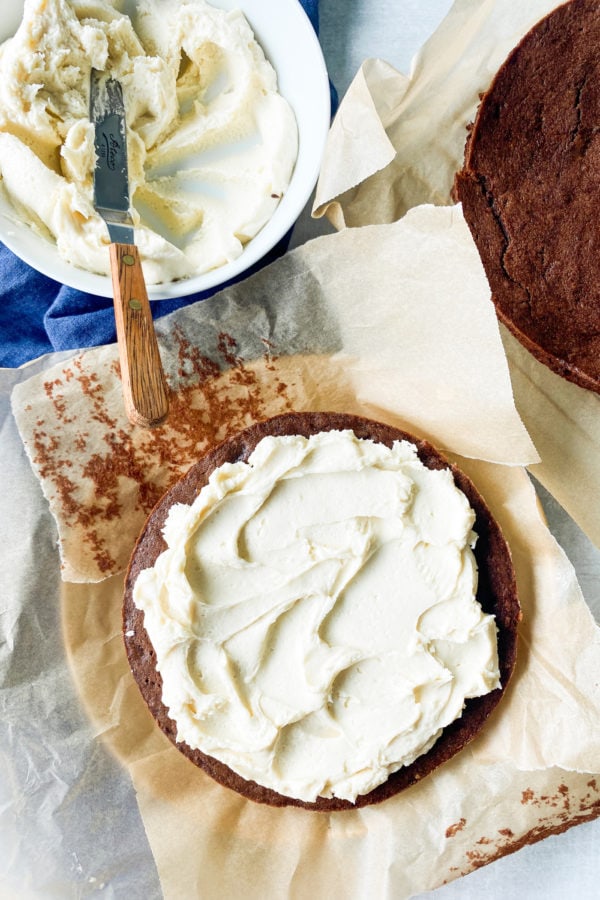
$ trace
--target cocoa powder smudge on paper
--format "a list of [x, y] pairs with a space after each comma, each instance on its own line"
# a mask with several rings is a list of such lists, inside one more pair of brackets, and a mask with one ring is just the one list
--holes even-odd
[[[511, 828], [504, 828], [497, 830], [502, 839], [483, 836], [477, 841], [477, 845], [488, 849], [466, 850], [465, 855], [469, 864], [461, 873], [462, 875], [512, 853], [528, 845], [565, 831], [574, 824], [571, 808], [573, 804], [567, 784], [559, 784], [554, 795], [537, 795], [530, 789], [523, 790], [521, 803], [534, 805], [541, 813], [536, 825], [517, 838]], [[583, 798], [579, 799], [577, 822], [581, 824], [594, 820], [600, 815], [600, 791], [594, 778], [587, 785], [590, 789]]]
[[[170, 414], [165, 426], [149, 431], [137, 430], [109, 413], [105, 388], [97, 374], [85, 370], [84, 357], [75, 358], [62, 371], [62, 377], [44, 383], [44, 390], [52, 403], [53, 422], [37, 421], [33, 434], [33, 459], [41, 478], [52, 486], [63, 517], [82, 532], [82, 541], [91, 551], [100, 572], [108, 574], [115, 570], [117, 562], [109, 551], [99, 526], [117, 521], [122, 512], [122, 478], [134, 482], [137, 487], [137, 496], [133, 502], [136, 509], [147, 515], [168, 487], [177, 480], [204, 451], [252, 422], [270, 416], [258, 370], [241, 357], [236, 340], [224, 331], [218, 335], [216, 360], [209, 358], [188, 340], [181, 330], [176, 329], [177, 365], [177, 384], [170, 386]], [[65, 386], [71, 394], [75, 382], [85, 401], [85, 418], [102, 426], [102, 444], [82, 425], [84, 417], [69, 412]], [[270, 389], [275, 392], [280, 413], [291, 409], [287, 385], [279, 379]], [[263, 370], [273, 371], [277, 360], [270, 342], [264, 340]], [[60, 456], [60, 430], [69, 434], [76, 452]], [[81, 500], [80, 488], [83, 479], [91, 486], [93, 499]], [[117, 360], [111, 368], [116, 378], [121, 376]]]
[[559, 785], [555, 794], [551, 796], [547, 795], [541, 795], [537, 798], [531, 789], [522, 792], [522, 797], [521, 801], [522, 805], [531, 804], [538, 807], [544, 805], [554, 808], [561, 806], [566, 810], [570, 810], [570, 805], [569, 789], [566, 784]]
[[450, 826], [446, 829], [445, 836], [448, 839], [455, 836], [459, 831], [463, 830], [466, 824], [466, 820], [463, 816], [459, 821]]

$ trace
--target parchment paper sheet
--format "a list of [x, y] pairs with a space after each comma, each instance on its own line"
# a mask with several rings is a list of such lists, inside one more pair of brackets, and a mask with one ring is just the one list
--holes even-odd
[[[454, 175], [462, 166], [468, 123], [474, 120], [480, 93], [485, 91], [509, 52], [536, 22], [558, 5], [554, 0], [456, 0], [446, 18], [415, 58], [409, 78], [382, 60], [368, 60], [361, 68], [341, 104], [331, 132], [315, 200], [315, 215], [326, 215], [337, 228], [398, 220], [409, 208], [422, 203], [449, 204]], [[542, 459], [532, 470], [536, 477], [555, 496], [595, 544], [600, 547], [600, 397], [563, 380], [533, 358], [502, 329], [517, 407]]]
[[[57, 523], [63, 561], [62, 612], [64, 639], [71, 672], [95, 734], [124, 763], [135, 787], [140, 812], [166, 898], [287, 896], [406, 897], [442, 883], [535, 839], [600, 814], [600, 639], [570, 565], [540, 518], [533, 489], [523, 467], [537, 456], [515, 410], [500, 335], [477, 254], [458, 209], [422, 207], [395, 224], [347, 230], [309, 243], [243, 284], [158, 323], [159, 340], [174, 393], [172, 420], [162, 431], [148, 433], [128, 426], [123, 416], [115, 347], [101, 348], [44, 370], [13, 390], [13, 412]], [[358, 812], [318, 815], [292, 809], [276, 810], [250, 803], [218, 785], [188, 763], [157, 731], [128, 670], [120, 634], [122, 570], [150, 502], [204, 447], [250, 421], [291, 408], [345, 410], [374, 416], [430, 438], [455, 456], [487, 499], [511, 542], [524, 613], [517, 673], [503, 702], [476, 743], [433, 776], [389, 802]], [[50, 845], [58, 835], [44, 833]]]

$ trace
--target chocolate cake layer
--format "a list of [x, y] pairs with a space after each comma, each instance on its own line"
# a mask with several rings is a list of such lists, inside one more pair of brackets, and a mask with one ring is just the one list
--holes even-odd
[[[335, 810], [350, 809], [382, 801], [415, 783], [454, 755], [479, 733], [489, 715], [499, 702], [515, 665], [518, 622], [521, 616], [510, 553], [504, 537], [484, 501], [468, 478], [444, 459], [430, 444], [387, 425], [351, 415], [320, 413], [289, 413], [253, 425], [218, 446], [198, 461], [181, 480], [168, 491], [150, 515], [135, 547], [126, 578], [123, 614], [124, 641], [131, 669], [146, 703], [161, 729], [183, 754], [217, 781], [255, 801], [277, 806], [293, 805], [316, 810]], [[478, 600], [484, 611], [496, 615], [501, 687], [481, 697], [469, 700], [461, 717], [445, 729], [433, 748], [410, 765], [391, 775], [386, 782], [368, 793], [358, 797], [355, 803], [335, 798], [319, 798], [314, 804], [287, 797], [241, 777], [221, 762], [177, 740], [176, 727], [162, 701], [162, 681], [155, 664], [155, 653], [144, 626], [144, 615], [133, 603], [133, 589], [137, 576], [142, 570], [153, 566], [158, 556], [166, 547], [161, 531], [173, 503], [191, 504], [207, 481], [211, 472], [226, 462], [245, 461], [262, 438], [268, 435], [301, 435], [307, 437], [318, 432], [351, 429], [357, 437], [376, 440], [390, 447], [394, 441], [407, 440], [415, 444], [420, 460], [431, 469], [450, 468], [456, 485], [463, 491], [476, 514], [474, 529], [478, 536], [475, 553], [479, 571]]]
[[600, 393], [600, 230], [595, 226], [600, 195], [600, 5], [594, 0], [574, 0], [557, 8], [533, 28], [509, 56], [482, 99], [467, 141], [464, 165], [455, 182], [455, 197], [460, 200], [487, 274], [499, 318], [533, 355], [560, 375], [583, 387]]

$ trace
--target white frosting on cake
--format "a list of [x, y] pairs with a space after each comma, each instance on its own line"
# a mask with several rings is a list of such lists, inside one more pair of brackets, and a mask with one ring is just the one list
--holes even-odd
[[222, 761], [239, 774], [287, 796], [313, 802], [318, 796], [354, 800], [430, 749], [445, 726], [461, 715], [466, 698], [482, 695], [499, 686], [496, 625], [476, 601], [477, 568], [472, 550], [474, 513], [448, 469], [430, 470], [422, 464], [411, 442], [396, 442], [391, 449], [378, 442], [356, 438], [352, 431], [332, 431], [310, 436], [265, 437], [247, 461], [218, 467], [192, 505], [173, 505], [163, 531], [168, 546], [152, 568], [141, 572], [134, 587], [134, 602], [142, 611], [163, 680], [163, 700], [176, 724], [178, 739]]

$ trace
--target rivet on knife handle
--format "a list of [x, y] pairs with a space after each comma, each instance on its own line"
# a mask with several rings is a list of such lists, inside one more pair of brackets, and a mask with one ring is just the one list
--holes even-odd
[[162, 366], [138, 250], [135, 245], [112, 243], [110, 247], [110, 255], [117, 336], [118, 341], [125, 410], [131, 423], [147, 427], [155, 427], [166, 420], [169, 408], [168, 391]]

